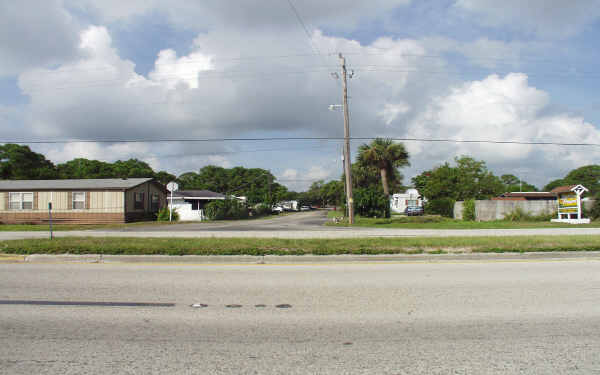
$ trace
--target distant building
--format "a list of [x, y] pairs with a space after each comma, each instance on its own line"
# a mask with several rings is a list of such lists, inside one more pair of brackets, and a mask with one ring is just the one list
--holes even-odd
[[506, 192], [497, 197], [490, 198], [493, 200], [528, 200], [526, 201], [535, 200], [556, 200], [557, 198], [556, 194], [549, 192]]
[[166, 206], [166, 191], [164, 186], [152, 178], [126, 178], [122, 179], [74, 179], [52, 180], [0, 180], [0, 223], [49, 223], [49, 206], [51, 203], [53, 223], [77, 223], [82, 224], [105, 223], [118, 223], [147, 220], [153, 220], [159, 209]]
[[422, 207], [423, 205], [423, 198], [416, 189], [408, 189], [405, 193], [393, 194], [390, 198], [390, 209], [392, 213], [405, 214], [407, 207], [411, 206]]
[[282, 207], [284, 211], [299, 211], [299, 208], [298, 201], [294, 200], [289, 200], [291, 201], [283, 201], [278, 203], [278, 205]]

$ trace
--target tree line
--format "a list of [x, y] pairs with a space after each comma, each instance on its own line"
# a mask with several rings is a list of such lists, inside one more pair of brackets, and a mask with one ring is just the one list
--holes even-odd
[[[268, 170], [257, 168], [205, 166], [197, 172], [183, 173], [178, 177], [165, 171], [154, 171], [147, 163], [137, 159], [121, 160], [112, 163], [79, 158], [55, 165], [42, 154], [34, 152], [27, 146], [12, 144], [0, 145], [0, 175], [2, 179], [63, 179], [152, 177], [165, 184], [171, 181], [178, 182], [181, 190], [192, 189], [209, 190], [228, 195], [246, 196], [250, 204], [264, 203], [271, 204], [285, 200], [298, 200], [301, 205], [340, 206], [345, 203], [344, 176], [327, 182], [323, 180], [315, 181], [305, 192], [294, 192], [277, 182], [275, 176]], [[538, 191], [537, 187], [511, 174], [496, 176], [487, 167], [485, 162], [468, 156], [455, 157], [453, 164], [446, 162], [411, 178], [412, 185], [430, 202], [430, 207], [442, 214], [446, 213], [455, 200], [488, 199], [506, 192], [523, 191]], [[373, 214], [379, 210], [389, 209], [389, 194], [406, 190], [400, 169], [409, 165], [409, 154], [402, 143], [396, 143], [389, 139], [379, 138], [360, 146], [355, 162], [351, 165], [356, 205], [364, 208], [363, 213]], [[590, 190], [590, 196], [596, 196], [600, 191], [600, 165], [589, 165], [572, 170], [563, 178], [549, 182], [542, 190], [548, 191], [560, 185], [582, 184]], [[374, 212], [372, 206], [378, 207]]]
[[131, 159], [124, 161], [119, 160], [113, 163], [79, 158], [55, 165], [42, 154], [34, 152], [27, 146], [12, 144], [0, 145], [0, 175], [2, 179], [75, 179], [98, 178], [139, 178], [148, 177], [155, 178], [163, 183], [174, 180], [175, 176], [165, 171], [156, 172], [145, 162], [135, 159]]

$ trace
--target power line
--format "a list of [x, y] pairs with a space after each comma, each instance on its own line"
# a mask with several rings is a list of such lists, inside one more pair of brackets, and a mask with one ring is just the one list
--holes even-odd
[[[126, 140], [118, 139], [82, 139], [60, 140], [0, 140], [0, 144], [58, 144], [81, 143], [170, 143], [217, 142], [234, 142], [279, 141], [341, 141], [345, 139], [344, 137], [261, 137], [259, 138], [198, 138], [194, 139], [186, 138], [179, 139], [173, 138], [149, 139], [130, 139]], [[425, 142], [448, 143], [500, 144], [533, 145], [562, 146], [579, 146], [600, 147], [600, 143], [574, 143], [543, 141], [527, 141], [505, 140], [475, 140], [420, 138], [398, 138], [390, 137], [391, 140], [402, 142]], [[369, 141], [382, 137], [350, 137], [349, 139], [355, 141]]]
[[320, 51], [317, 46], [313, 43], [310, 33], [306, 25], [302, 19], [302, 18], [294, 5], [293, 6], [292, 0], [287, 0], [288, 3], [305, 33], [313, 50], [317, 55], [322, 56]]

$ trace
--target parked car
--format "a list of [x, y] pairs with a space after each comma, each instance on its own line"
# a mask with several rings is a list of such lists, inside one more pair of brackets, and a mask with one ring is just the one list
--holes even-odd
[[284, 211], [283, 207], [279, 206], [273, 206], [272, 209], [272, 213], [274, 214], [278, 214]]
[[308, 206], [301, 206], [300, 209], [300, 211], [309, 211], [311, 208]]
[[405, 211], [406, 215], [409, 216], [420, 216], [424, 214], [424, 208], [421, 206], [408, 206]]

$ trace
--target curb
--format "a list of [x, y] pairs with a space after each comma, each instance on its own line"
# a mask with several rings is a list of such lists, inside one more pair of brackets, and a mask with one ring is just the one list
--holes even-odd
[[74, 254], [62, 254], [58, 255], [36, 254], [24, 256], [0, 256], [0, 263], [75, 263], [92, 264], [96, 263], [109, 264], [237, 264], [310, 264], [373, 263], [400, 262], [400, 263], [447, 262], [508, 261], [526, 261], [537, 260], [544, 261], [577, 260], [600, 260], [600, 251], [574, 251], [572, 252], [542, 252], [520, 253], [493, 253], [427, 254], [363, 255], [323, 255], [279, 256], [275, 255], [257, 256], [213, 256], [191, 255], [178, 256], [160, 255], [113, 255], [91, 254], [80, 255]]

